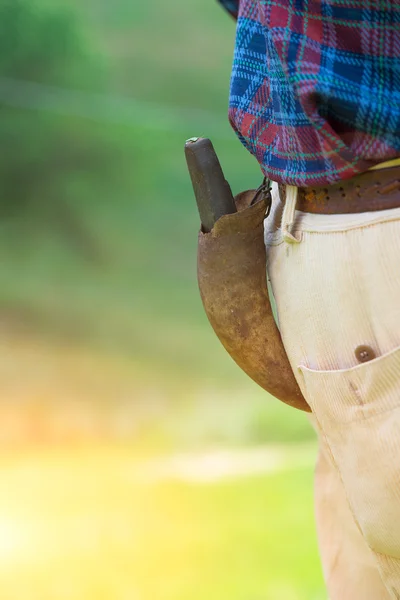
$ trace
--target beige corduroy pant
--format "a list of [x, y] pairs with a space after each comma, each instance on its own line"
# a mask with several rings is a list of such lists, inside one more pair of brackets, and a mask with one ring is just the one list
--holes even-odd
[[[277, 308], [280, 330], [289, 359], [303, 393], [313, 410], [313, 422], [321, 441], [316, 474], [316, 510], [317, 528], [324, 573], [331, 600], [371, 600], [400, 599], [400, 209], [349, 215], [312, 215], [295, 211], [297, 188], [287, 187], [285, 209], [279, 198], [278, 186], [273, 184], [273, 209], [265, 222], [265, 239], [267, 250], [267, 270]], [[372, 359], [362, 363], [356, 350], [361, 346], [369, 346]]]

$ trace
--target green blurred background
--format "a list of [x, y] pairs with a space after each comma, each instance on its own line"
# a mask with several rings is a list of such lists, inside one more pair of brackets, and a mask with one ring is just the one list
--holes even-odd
[[2, 600], [188, 600], [324, 600], [326, 596], [320, 572], [313, 519], [312, 486], [315, 440], [306, 418], [267, 396], [236, 367], [215, 338], [203, 312], [196, 285], [196, 252], [198, 217], [183, 154], [184, 140], [194, 135], [211, 136], [234, 192], [257, 186], [262, 178], [257, 164], [234, 137], [227, 119], [227, 102], [235, 25], [214, 1], [61, 0], [2, 0], [0, 7], [0, 257], [0, 587]]

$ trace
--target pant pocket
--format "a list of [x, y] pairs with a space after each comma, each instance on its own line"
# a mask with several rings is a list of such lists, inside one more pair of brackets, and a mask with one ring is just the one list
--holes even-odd
[[342, 479], [349, 503], [355, 519], [366, 541], [373, 551], [400, 560], [400, 347], [376, 359], [349, 369], [334, 371], [315, 371], [303, 366], [299, 366], [304, 382], [306, 397], [312, 408]]

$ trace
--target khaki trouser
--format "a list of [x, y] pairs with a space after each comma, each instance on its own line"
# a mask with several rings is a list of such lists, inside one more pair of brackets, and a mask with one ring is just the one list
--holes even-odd
[[[313, 215], [295, 212], [296, 189], [288, 186], [285, 211], [279, 199], [278, 185], [273, 184], [273, 208], [265, 223], [268, 274], [276, 301], [279, 323], [284, 344], [301, 390], [313, 409], [313, 421], [320, 439], [320, 451], [316, 473], [316, 511], [318, 535], [324, 572], [331, 600], [371, 600], [400, 599], [400, 209], [350, 215]], [[369, 346], [371, 360], [360, 362], [359, 346]]]

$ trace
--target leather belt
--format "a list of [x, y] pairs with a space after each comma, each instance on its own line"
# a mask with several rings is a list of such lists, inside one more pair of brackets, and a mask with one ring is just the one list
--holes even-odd
[[344, 214], [377, 211], [400, 207], [400, 166], [396, 166], [379, 170], [367, 171], [348, 180], [322, 187], [299, 187], [296, 209], [304, 212], [320, 214]]

